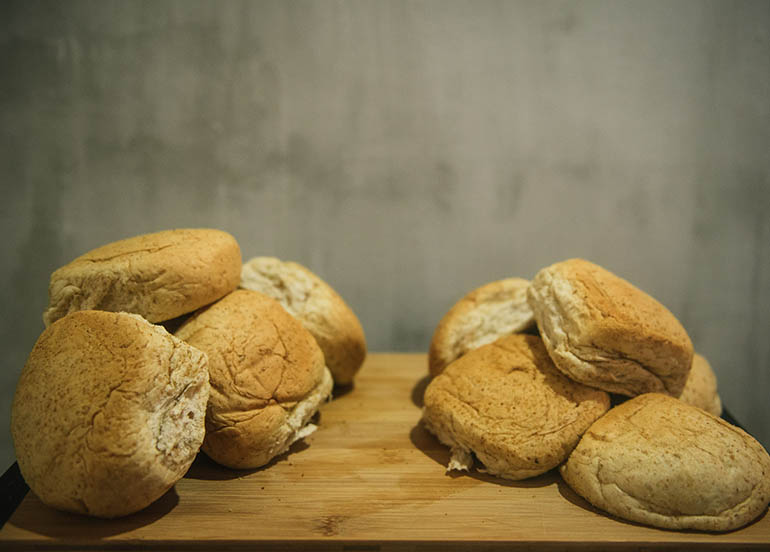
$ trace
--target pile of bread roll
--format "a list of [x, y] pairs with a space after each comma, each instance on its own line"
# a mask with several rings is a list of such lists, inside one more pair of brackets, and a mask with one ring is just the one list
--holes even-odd
[[623, 519], [663, 528], [726, 531], [746, 525], [766, 511], [770, 499], [770, 456], [751, 435], [719, 418], [722, 410], [714, 374], [705, 358], [695, 352], [687, 332], [668, 309], [632, 284], [601, 267], [581, 259], [570, 259], [541, 269], [531, 282], [518, 277], [492, 282], [466, 295], [446, 313], [436, 328], [429, 351], [429, 371], [433, 378], [425, 389], [423, 424], [451, 449], [447, 470], [469, 470], [477, 459], [487, 473], [514, 480], [536, 476], [559, 466], [560, 475], [575, 492], [598, 508]]
[[330, 395], [334, 384], [351, 384], [366, 355], [365, 335], [355, 314], [329, 285], [301, 265], [261, 256], [242, 264], [240, 247], [231, 234], [213, 229], [180, 229], [143, 235], [104, 245], [81, 256], [52, 273], [43, 330], [22, 371], [12, 404], [11, 431], [20, 471], [28, 485], [43, 502], [55, 508], [105, 518], [119, 517], [138, 511], [159, 498], [185, 474], [200, 449], [220, 465], [238, 469], [261, 467], [315, 429], [310, 420]]

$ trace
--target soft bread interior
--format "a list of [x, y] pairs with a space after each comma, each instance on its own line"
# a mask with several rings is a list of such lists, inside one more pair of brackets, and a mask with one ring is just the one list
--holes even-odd
[[204, 374], [205, 378], [201, 378], [187, 382], [175, 396], [171, 397], [159, 408], [154, 417], [152, 424], [156, 429], [156, 439], [155, 446], [161, 454], [160, 461], [169, 466], [170, 470], [178, 470], [182, 467], [188, 466], [199, 450], [205, 433], [204, 425], [199, 422], [205, 420], [206, 404], [209, 392], [208, 375]]
[[435, 376], [441, 373], [447, 365], [470, 351], [492, 342], [503, 336], [526, 331], [535, 326], [534, 316], [527, 299], [527, 290], [530, 281], [520, 278], [509, 278], [488, 283], [472, 291], [455, 303], [439, 322], [430, 343], [428, 361], [430, 374]]
[[466, 447], [453, 438], [451, 432], [447, 431], [440, 422], [434, 423], [429, 409], [424, 408], [422, 421], [425, 428], [431, 433], [443, 444], [450, 448], [450, 456], [447, 466], [446, 471], [469, 471], [473, 466], [473, 457], [471, 451]]
[[325, 367], [323, 373], [323, 378], [317, 387], [304, 399], [298, 402], [291, 410], [286, 420], [285, 426], [288, 437], [284, 448], [278, 454], [283, 452], [288, 449], [291, 444], [315, 432], [318, 427], [313, 424], [309, 423], [311, 419], [319, 409], [323, 402], [330, 399], [333, 386], [333, 380], [329, 369]]
[[451, 350], [451, 360], [458, 358], [467, 352], [492, 342], [503, 336], [523, 331], [534, 323], [532, 311], [526, 301], [517, 298], [508, 298], [498, 301], [481, 303], [455, 322]]
[[244, 264], [241, 273], [241, 287], [261, 292], [275, 299], [291, 314], [296, 317], [300, 317], [308, 308], [308, 304], [318, 283], [307, 274], [276, 258], [270, 257], [257, 257]]

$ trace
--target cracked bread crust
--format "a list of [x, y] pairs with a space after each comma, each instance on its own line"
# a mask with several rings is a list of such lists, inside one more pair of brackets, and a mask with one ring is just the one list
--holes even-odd
[[78, 311], [54, 323], [42, 333], [31, 352], [18, 382], [11, 413], [11, 429], [19, 466], [26, 482], [43, 502], [57, 509], [106, 518], [122, 516], [141, 510], [160, 497], [186, 473], [203, 442], [205, 412], [209, 391], [206, 355], [136, 315], [98, 311]]
[[716, 376], [707, 359], [698, 353], [694, 353], [692, 366], [682, 394], [678, 398], [682, 401], [688, 404], [699, 407], [716, 416], [721, 416], [722, 412], [722, 406], [721, 399], [718, 393]]
[[208, 354], [211, 390], [206, 417], [206, 436], [201, 449], [215, 461], [230, 468], [245, 469], [261, 467], [314, 428], [305, 429], [310, 419], [331, 393], [332, 381], [324, 364], [323, 354], [310, 333], [275, 300], [259, 292], [248, 290], [235, 290], [217, 302], [197, 312], [177, 330], [176, 336]]
[[261, 292], [275, 299], [291, 314], [297, 318], [316, 340], [324, 354], [326, 364], [336, 384], [345, 385], [352, 383], [367, 354], [367, 347], [363, 329], [356, 315], [337, 292], [317, 275], [300, 264], [271, 257], [254, 257], [242, 266], [240, 287]]
[[226, 232], [210, 229], [178, 229], [137, 236], [104, 245], [81, 256], [55, 271], [51, 276], [49, 287], [49, 304], [42, 317], [46, 326], [71, 312], [90, 309], [117, 312], [123, 311], [139, 314], [152, 323], [165, 321], [195, 310], [218, 299], [236, 288], [240, 279], [241, 259], [240, 249], [234, 238]]
[[554, 367], [539, 337], [518, 334], [501, 338], [492, 343], [471, 351], [451, 364], [427, 386], [424, 399], [423, 421], [426, 428], [453, 451], [448, 469], [469, 469], [472, 461], [471, 451], [483, 463], [487, 472], [503, 478], [517, 480], [535, 476], [550, 470], [562, 462], [576, 445], [583, 432], [609, 408], [609, 394], [569, 380]]
[[530, 281], [520, 278], [509, 278], [488, 283], [468, 293], [462, 298], [446, 313], [437, 326], [430, 344], [428, 358], [429, 371], [432, 376], [436, 376], [442, 372], [446, 366], [469, 351], [492, 342], [501, 337], [527, 330], [534, 325], [533, 313], [527, 302], [527, 291]]
[[570, 259], [542, 269], [534, 278], [528, 292], [528, 299], [543, 340], [556, 366], [571, 378], [609, 392], [632, 396], [650, 392], [659, 392], [677, 396], [682, 392], [692, 363], [693, 347], [689, 336], [673, 314], [656, 300], [623, 279], [592, 263], [581, 259]]
[[728, 531], [746, 525], [764, 512], [770, 500], [770, 456], [758, 442], [744, 431], [702, 410], [662, 394], [645, 394], [629, 400], [611, 410], [591, 426], [561, 469], [561, 474], [571, 488], [595, 506], [621, 518], [667, 529], [693, 529], [707, 531]]

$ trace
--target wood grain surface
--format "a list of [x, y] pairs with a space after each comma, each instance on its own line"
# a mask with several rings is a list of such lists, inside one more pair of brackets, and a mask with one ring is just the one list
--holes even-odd
[[201, 454], [185, 478], [157, 502], [141, 512], [122, 519], [106, 521], [58, 512], [43, 505], [31, 492], [0, 532], [0, 549], [210, 549], [223, 550], [256, 549], [403, 550], [430, 549], [604, 549], [647, 550], [651, 548], [724, 549], [770, 548], [770, 520], [766, 514], [746, 528], [724, 534], [658, 530], [618, 520], [600, 513], [574, 494], [554, 471], [523, 482], [509, 482], [478, 473], [445, 474], [448, 451], [420, 426], [422, 392], [427, 382], [426, 356], [421, 354], [370, 354], [353, 389], [337, 390], [335, 398], [321, 409], [318, 431], [261, 470], [235, 471], [220, 467]]

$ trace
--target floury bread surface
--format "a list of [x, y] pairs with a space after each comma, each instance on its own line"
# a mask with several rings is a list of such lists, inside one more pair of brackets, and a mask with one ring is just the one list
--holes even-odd
[[535, 476], [548, 471], [563, 461], [575, 446], [583, 432], [610, 407], [608, 394], [570, 380], [554, 367], [539, 337], [518, 334], [505, 337], [469, 352], [451, 364], [427, 386], [424, 398], [423, 421], [427, 429], [436, 435], [441, 442], [451, 448], [452, 455], [448, 469], [469, 469], [472, 463], [472, 453], [482, 462], [487, 473], [516, 480]]
[[492, 342], [501, 337], [526, 330], [534, 325], [533, 313], [527, 301], [527, 291], [530, 281], [520, 278], [509, 278], [488, 283], [472, 291], [459, 300], [444, 316], [437, 326], [430, 344], [428, 360], [430, 374], [435, 376], [441, 373], [446, 366], [469, 351]]
[[256, 257], [243, 264], [240, 287], [266, 294], [276, 300], [291, 314], [297, 318], [316, 340], [324, 354], [326, 364], [330, 371], [335, 383], [344, 385], [352, 383], [367, 354], [367, 348], [363, 328], [353, 311], [333, 288], [314, 273], [300, 264], [271, 257]]
[[83, 255], [52, 273], [49, 286], [49, 305], [42, 317], [46, 326], [71, 312], [90, 309], [116, 312], [123, 311], [139, 314], [152, 323], [162, 322], [193, 311], [220, 298], [236, 288], [240, 279], [241, 255], [239, 245], [229, 233], [213, 229], [177, 229], [142, 235], [107, 244]]
[[196, 313], [176, 331], [177, 336], [208, 354], [211, 389], [206, 418], [206, 436], [201, 449], [218, 463], [231, 468], [243, 469], [260, 467], [289, 448], [292, 443], [312, 432], [316, 427], [308, 422], [322, 403], [329, 398], [333, 383], [320, 349], [310, 333], [275, 300], [259, 292], [248, 290], [236, 290], [220, 300]]
[[538, 272], [529, 288], [528, 299], [543, 340], [556, 366], [574, 380], [611, 392], [631, 396], [649, 392], [660, 392], [679, 397], [684, 387], [692, 364], [693, 346], [687, 333], [671, 312], [653, 298], [628, 282], [597, 265], [581, 259], [571, 259], [547, 267]]
[[621, 518], [663, 528], [726, 531], [738, 528], [752, 521], [766, 510], [770, 499], [770, 456], [756, 440], [742, 430], [702, 410], [663, 394], [645, 394], [629, 400], [611, 410], [590, 427], [561, 469], [561, 474], [572, 489], [595, 506]]
[[61, 510], [108, 518], [126, 515], [142, 509], [160, 497], [186, 473], [203, 442], [205, 412], [209, 391], [206, 355], [136, 315], [98, 311], [79, 311], [62, 318], [47, 328], [38, 339], [21, 374], [12, 405], [11, 430], [21, 473], [32, 490], [44, 503]]

